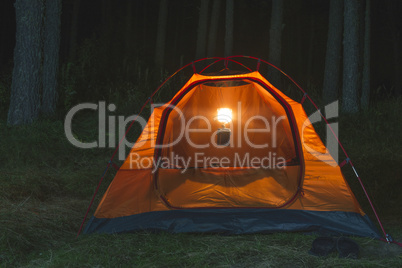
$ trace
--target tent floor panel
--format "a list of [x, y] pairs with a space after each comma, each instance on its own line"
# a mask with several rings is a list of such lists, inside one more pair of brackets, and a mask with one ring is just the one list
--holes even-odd
[[352, 212], [334, 211], [315, 211], [280, 209], [184, 209], [182, 210], [175, 210], [148, 212], [129, 216], [107, 219], [109, 218], [98, 218], [92, 217], [86, 226], [84, 233], [120, 233], [140, 231], [165, 231], [173, 233], [219, 233], [228, 235], [262, 233], [285, 232], [292, 232], [296, 231], [309, 232], [313, 231], [330, 233], [336, 235], [351, 235], [376, 238], [381, 238], [380, 234], [367, 215], [363, 216], [357, 213]]

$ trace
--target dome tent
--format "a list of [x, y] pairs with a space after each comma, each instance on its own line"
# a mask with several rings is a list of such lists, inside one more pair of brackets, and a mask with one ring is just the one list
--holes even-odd
[[[175, 233], [184, 232], [196, 232], [238, 234], [291, 231], [302, 231], [325, 230], [339, 234], [354, 235], [380, 238], [379, 232], [361, 208], [345, 179], [338, 164], [332, 157], [314, 129], [302, 105], [305, 98], [300, 102], [291, 99], [265, 79], [257, 70], [244, 73], [223, 72], [211, 75], [195, 73], [167, 104], [154, 109], [147, 124], [101, 200], [95, 213], [86, 226], [84, 233], [116, 233], [143, 230], [161, 230]], [[216, 119], [218, 108], [229, 108], [233, 113], [225, 126]], [[227, 129], [230, 135], [228, 144], [219, 144], [218, 140], [221, 129]], [[233, 57], [215, 61], [234, 61]]]

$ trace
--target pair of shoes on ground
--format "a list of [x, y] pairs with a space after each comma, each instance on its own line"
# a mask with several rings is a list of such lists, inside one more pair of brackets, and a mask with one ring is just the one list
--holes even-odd
[[358, 244], [354, 241], [348, 238], [344, 237], [319, 237], [314, 240], [312, 244], [312, 248], [309, 250], [309, 254], [316, 256], [326, 256], [333, 252], [337, 250], [340, 258], [348, 258], [357, 259], [359, 255], [359, 248]]

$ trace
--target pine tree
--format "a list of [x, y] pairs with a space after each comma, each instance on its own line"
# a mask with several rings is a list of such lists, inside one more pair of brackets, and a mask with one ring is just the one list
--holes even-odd
[[219, 16], [220, 12], [221, 0], [214, 0], [213, 3], [211, 18], [210, 24], [210, 28], [209, 32], [208, 41], [207, 56], [211, 57], [215, 56], [216, 50], [217, 37], [217, 33], [219, 22]]
[[42, 0], [16, 0], [15, 4], [16, 20], [16, 45], [14, 51], [14, 67], [12, 77], [11, 96], [7, 122], [10, 125], [18, 125], [31, 123], [39, 117], [40, 99], [41, 76], [40, 76], [42, 56], [42, 23], [44, 11], [44, 5]]
[[366, 110], [369, 106], [370, 88], [370, 33], [371, 29], [370, 16], [371, 1], [370, 0], [366, 0], [365, 22], [364, 39], [364, 54], [363, 73], [362, 86], [361, 107]]
[[[281, 48], [282, 44], [281, 39], [282, 41], [283, 7], [284, 3], [283, 0], [273, 0], [272, 3], [271, 21], [269, 34], [269, 56], [268, 58], [271, 63], [280, 68], [281, 62]], [[274, 86], [278, 86], [280, 79], [280, 73], [274, 70], [271, 75], [269, 75], [270, 79]]]
[[164, 67], [165, 49], [166, 35], [168, 7], [168, 1], [166, 0], [161, 0], [160, 2], [159, 9], [158, 22], [157, 37], [155, 49], [155, 65], [160, 68]]
[[234, 1], [232, 0], [226, 0], [226, 18], [225, 25], [226, 23], [225, 42], [224, 57], [231, 56], [233, 52], [233, 30], [234, 26], [233, 26], [234, 6]]
[[343, 41], [344, 45], [343, 50], [343, 72], [342, 111], [346, 113], [354, 113], [358, 112], [358, 96], [359, 74], [359, 41], [358, 8], [358, 0], [344, 0], [344, 37]]
[[60, 34], [61, 12], [61, 0], [47, 0], [45, 7], [45, 18], [43, 28], [44, 28], [43, 59], [43, 67], [42, 78], [43, 86], [41, 111], [44, 115], [49, 116], [53, 115], [55, 113], [57, 100], [57, 84], [59, 61]]
[[198, 29], [197, 33], [196, 52], [196, 59], [199, 59], [205, 57], [206, 53], [207, 24], [208, 14], [208, 10], [209, 0], [201, 0], [201, 5], [199, 14]]
[[338, 91], [341, 71], [340, 66], [341, 62], [342, 40], [343, 18], [343, 0], [331, 0], [330, 4], [329, 23], [327, 43], [325, 63], [325, 71], [323, 89], [323, 95], [322, 97], [325, 104], [335, 101], [338, 97]]

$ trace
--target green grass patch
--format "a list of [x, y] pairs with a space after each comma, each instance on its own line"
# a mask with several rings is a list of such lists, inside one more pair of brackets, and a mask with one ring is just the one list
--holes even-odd
[[[386, 218], [398, 218], [398, 222], [402, 222], [402, 217], [401, 213], [395, 213], [395, 209], [402, 203], [401, 183], [402, 173], [402, 141], [401, 137], [402, 129], [402, 100], [398, 100], [382, 102], [378, 104], [370, 110], [354, 116], [344, 116], [340, 118], [339, 132], [340, 138], [368, 191], [375, 205]], [[345, 166], [342, 170], [361, 204], [366, 211], [370, 211], [363, 192], [352, 170], [349, 166]]]

